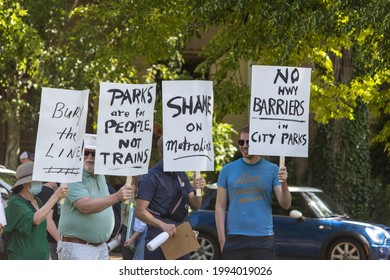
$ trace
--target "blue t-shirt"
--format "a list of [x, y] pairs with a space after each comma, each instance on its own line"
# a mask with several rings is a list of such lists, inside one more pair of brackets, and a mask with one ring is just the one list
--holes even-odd
[[278, 166], [264, 159], [254, 164], [248, 164], [241, 158], [224, 166], [220, 173], [217, 184], [221, 188], [227, 189], [228, 195], [228, 203], [229, 203], [226, 222], [226, 234], [253, 236], [266, 236], [273, 235], [272, 204], [272, 199], [274, 192], [274, 187], [279, 186], [278, 174], [279, 170]]

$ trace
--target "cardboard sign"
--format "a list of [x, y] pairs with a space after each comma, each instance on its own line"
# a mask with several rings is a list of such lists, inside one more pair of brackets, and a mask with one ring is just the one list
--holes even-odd
[[163, 103], [163, 111], [164, 171], [210, 171], [214, 170], [214, 155], [212, 135], [213, 94], [212, 81], [162, 81]]
[[307, 157], [309, 140], [308, 129], [309, 111], [311, 68], [275, 66], [252, 66], [251, 102], [250, 109], [250, 123], [249, 154], [259, 155], [282, 156]]
[[81, 181], [83, 168], [83, 141], [85, 133], [88, 105], [89, 90], [80, 91], [50, 88], [43, 88], [40, 107], [40, 114], [38, 126], [35, 154], [33, 176], [33, 181], [49, 181], [67, 183]]
[[97, 141], [95, 164], [95, 174], [127, 176], [139, 175], [147, 173], [151, 154], [153, 134], [154, 109], [156, 93], [156, 84], [126, 84], [101, 82], [100, 87], [99, 112], [98, 118]]
[[160, 246], [162, 250], [166, 259], [169, 260], [175, 260], [191, 252], [198, 250], [200, 246], [190, 225], [189, 222], [185, 222], [176, 227], [177, 233], [175, 236], [171, 237]]

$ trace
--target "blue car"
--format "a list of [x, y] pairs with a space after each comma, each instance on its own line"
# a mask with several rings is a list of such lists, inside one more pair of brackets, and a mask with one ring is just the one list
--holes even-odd
[[[291, 186], [289, 188], [292, 195], [292, 206], [289, 210], [282, 209], [274, 198], [273, 205], [273, 218], [276, 247], [276, 259], [297, 259], [360, 260], [372, 259], [379, 260], [390, 260], [390, 226], [351, 220], [345, 212], [320, 189], [309, 187], [299, 187]], [[190, 212], [189, 220], [193, 229], [199, 232], [198, 239], [201, 246], [199, 250], [191, 254], [191, 259], [197, 260], [206, 259], [220, 259], [221, 255], [218, 240], [215, 221], [216, 184], [208, 186], [200, 210]]]

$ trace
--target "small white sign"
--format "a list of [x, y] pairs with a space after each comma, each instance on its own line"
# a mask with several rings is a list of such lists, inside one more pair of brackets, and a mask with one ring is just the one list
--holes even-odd
[[154, 108], [156, 96], [156, 84], [129, 84], [101, 82], [100, 87], [99, 110], [97, 136], [97, 142], [95, 162], [95, 174], [126, 176], [140, 175], [147, 173], [152, 150], [153, 129], [154, 115]]
[[7, 224], [6, 217], [3, 204], [2, 203], [2, 199], [0, 196], [0, 225], [1, 223], [3, 227], [4, 226]]
[[51, 88], [42, 88], [42, 92], [40, 108], [40, 113], [37, 136], [34, 161], [33, 180], [38, 181], [49, 181], [67, 183], [81, 181], [83, 168], [83, 141], [85, 133], [88, 104], [89, 89], [81, 91]]
[[213, 93], [213, 86], [212, 81], [162, 81], [163, 103], [163, 128], [164, 150], [164, 171], [210, 171], [214, 170], [214, 155], [212, 135]]
[[283, 156], [300, 157], [308, 157], [308, 151], [309, 137], [308, 133], [309, 115], [311, 68], [276, 66], [258, 66], [254, 65], [252, 69], [251, 100], [250, 107], [250, 136], [249, 153], [257, 155]]

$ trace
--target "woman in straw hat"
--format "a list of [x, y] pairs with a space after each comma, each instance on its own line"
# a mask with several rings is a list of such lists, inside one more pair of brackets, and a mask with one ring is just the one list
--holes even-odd
[[11, 197], [5, 210], [7, 222], [7, 224], [4, 228], [4, 235], [8, 235], [8, 240], [6, 248], [8, 255], [8, 259], [13, 260], [49, 259], [49, 249], [47, 240], [46, 221], [46, 217], [54, 205], [62, 198], [66, 197], [68, 190], [66, 185], [59, 187], [46, 204], [42, 205], [42, 203], [36, 196], [42, 188], [42, 182], [33, 182], [32, 177], [34, 162], [29, 162], [21, 165], [17, 168], [16, 173], [17, 181], [12, 189]]

